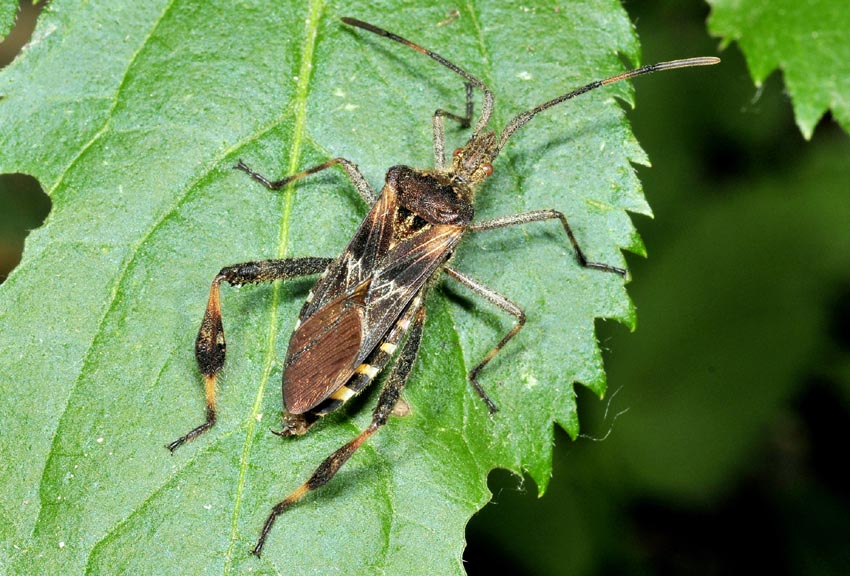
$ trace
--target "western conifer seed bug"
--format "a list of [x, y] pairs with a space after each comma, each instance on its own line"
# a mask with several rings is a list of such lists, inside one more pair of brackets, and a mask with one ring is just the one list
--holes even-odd
[[[303, 435], [319, 418], [334, 411], [366, 387], [398, 351], [397, 358], [383, 386], [370, 424], [356, 437], [327, 457], [304, 483], [272, 508], [252, 553], [259, 556], [276, 518], [308, 493], [329, 482], [353, 453], [387, 422], [411, 372], [419, 348], [425, 317], [424, 299], [429, 286], [442, 273], [516, 319], [516, 323], [470, 371], [469, 381], [492, 415], [498, 409], [478, 380], [479, 373], [525, 325], [525, 314], [518, 304], [450, 266], [450, 258], [464, 234], [558, 219], [581, 266], [626, 276], [626, 270], [587, 259], [564, 215], [553, 209], [542, 209], [475, 222], [473, 203], [477, 187], [493, 172], [493, 163], [512, 135], [540, 113], [567, 100], [603, 86], [656, 71], [715, 64], [719, 58], [700, 57], [653, 64], [590, 83], [515, 116], [500, 133], [487, 129], [495, 103], [492, 92], [477, 78], [436, 53], [385, 30], [354, 18], [342, 18], [343, 23], [382, 36], [422, 53], [464, 79], [466, 91], [466, 110], [463, 116], [438, 108], [432, 118], [435, 167], [427, 171], [399, 165], [389, 168], [381, 194], [376, 195], [355, 164], [344, 158], [336, 158], [274, 182], [240, 162], [235, 167], [272, 191], [305, 177], [337, 165], [343, 169], [370, 210], [339, 258], [310, 257], [255, 261], [224, 267], [214, 278], [195, 347], [196, 358], [206, 386], [206, 422], [166, 446], [172, 451], [209, 430], [216, 422], [216, 379], [225, 362], [225, 342], [220, 305], [220, 285], [223, 281], [235, 286], [321, 274], [301, 310], [285, 357], [282, 388], [284, 412], [281, 436]], [[473, 121], [473, 90], [483, 92], [482, 109], [467, 143], [445, 158], [444, 122], [447, 118], [468, 129]]]

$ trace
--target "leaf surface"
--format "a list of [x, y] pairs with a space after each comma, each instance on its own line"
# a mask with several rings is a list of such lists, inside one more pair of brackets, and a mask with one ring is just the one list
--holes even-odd
[[[496, 466], [527, 471], [544, 490], [550, 474], [553, 424], [578, 433], [573, 384], [580, 381], [602, 395], [605, 383], [593, 325], [597, 316], [635, 323], [620, 277], [579, 267], [559, 225], [547, 222], [469, 236], [454, 265], [525, 307], [529, 324], [480, 376], [501, 411], [491, 419], [465, 375], [512, 325], [511, 319], [445, 279], [429, 295], [426, 334], [406, 395], [413, 414], [393, 420], [354, 456], [335, 480], [278, 520], [261, 561], [248, 553], [271, 506], [306, 479], [322, 459], [368, 423], [378, 386], [301, 437], [282, 441], [267, 431], [279, 425], [281, 362], [309, 281], [223, 289], [223, 312], [228, 341], [227, 365], [219, 387], [219, 422], [211, 432], [171, 456], [163, 445], [201, 422], [204, 395], [192, 350], [210, 282], [222, 265], [264, 258], [337, 255], [367, 210], [341, 172], [329, 171], [272, 194], [232, 168], [239, 157], [266, 174], [282, 176], [338, 155], [355, 160], [376, 190], [390, 165], [432, 166], [431, 115], [436, 108], [463, 109], [463, 81], [415, 51], [340, 24], [339, 16], [357, 16], [422, 43], [479, 76], [496, 94], [495, 128], [539, 102], [621, 69], [620, 53], [635, 62], [639, 53], [630, 23], [617, 2], [598, 0], [553, 9], [509, 3], [469, 5], [451, 19], [442, 5], [385, 3], [369, 6], [330, 3], [116, 2], [104, 5], [57, 0], [47, 6], [27, 51], [0, 75], [0, 172], [30, 173], [39, 179], [54, 204], [45, 226], [29, 235], [22, 263], [0, 288], [0, 450], [2, 553], [9, 573], [202, 573], [283, 572], [292, 565], [305, 572], [461, 574], [465, 522], [488, 500], [487, 473]], [[511, 141], [479, 195], [478, 219], [550, 207], [565, 212], [589, 258], [622, 266], [621, 250], [643, 251], [626, 211], [649, 213], [630, 163], [646, 161], [625, 122], [617, 97], [630, 98], [630, 86], [619, 83], [541, 115]], [[461, 145], [468, 133], [449, 126], [447, 148]]]

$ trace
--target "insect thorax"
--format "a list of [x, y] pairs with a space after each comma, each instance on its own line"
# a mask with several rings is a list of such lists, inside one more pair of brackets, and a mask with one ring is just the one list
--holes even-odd
[[473, 208], [470, 190], [464, 183], [452, 180], [446, 173], [416, 170], [406, 166], [394, 166], [387, 172], [386, 185], [394, 189], [401, 207], [427, 222], [433, 224], [446, 224], [456, 226], [467, 226], [473, 218]]

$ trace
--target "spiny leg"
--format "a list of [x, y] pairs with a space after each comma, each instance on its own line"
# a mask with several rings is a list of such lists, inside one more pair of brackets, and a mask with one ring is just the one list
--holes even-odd
[[398, 401], [409, 376], [419, 349], [425, 317], [425, 308], [419, 307], [411, 324], [408, 336], [397, 361], [382, 390], [370, 424], [359, 435], [336, 451], [323, 461], [308, 480], [283, 500], [274, 506], [263, 527], [259, 538], [251, 553], [260, 556], [268, 535], [277, 517], [301, 499], [309, 492], [315, 490], [330, 481], [344, 464], [364, 442], [386, 423]]
[[435, 162], [435, 168], [438, 170], [444, 170], [446, 166], [444, 122], [443, 118], [449, 118], [458, 122], [461, 128], [467, 128], [470, 126], [474, 110], [473, 95], [473, 84], [468, 82], [465, 84], [466, 90], [466, 111], [465, 116], [460, 116], [442, 109], [437, 109], [434, 114], [433, 119], [433, 139]]
[[578, 261], [581, 266], [619, 274], [624, 277], [628, 275], [625, 269], [602, 263], [589, 261], [580, 247], [570, 226], [564, 214], [555, 210], [549, 209], [532, 211], [519, 214], [501, 217], [476, 223], [469, 226], [469, 231], [482, 231], [529, 223], [554, 219], [559, 219], [573, 247]]
[[243, 171], [270, 190], [279, 190], [291, 183], [336, 165], [341, 165], [354, 185], [358, 193], [370, 208], [378, 198], [359, 170], [356, 164], [346, 159], [338, 157], [284, 178], [272, 181], [263, 175], [253, 170], [240, 159], [234, 168]]
[[[517, 323], [483, 359], [471, 371], [469, 375], [470, 381], [478, 394], [483, 398], [491, 414], [499, 410], [483, 389], [477, 378], [478, 374], [508, 342], [521, 330], [525, 323], [525, 315], [521, 308], [507, 298], [459, 272], [446, 266], [446, 273], [459, 282], [517, 319]], [[559, 219], [573, 247], [579, 264], [584, 267], [615, 273], [625, 277], [628, 273], [625, 269], [602, 263], [589, 261], [580, 247], [563, 213], [551, 210], [539, 210], [482, 221], [469, 226], [469, 231], [486, 231], [510, 226], [554, 219]]]
[[181, 445], [196, 438], [211, 428], [216, 422], [216, 379], [224, 364], [226, 345], [222, 322], [220, 300], [220, 283], [225, 281], [234, 286], [245, 284], [287, 279], [321, 273], [334, 260], [330, 258], [308, 257], [304, 258], [278, 259], [243, 263], [223, 268], [216, 276], [211, 285], [207, 306], [195, 343], [195, 356], [204, 379], [206, 402], [206, 421], [166, 446], [172, 453]]
[[[482, 90], [483, 94], [482, 111], [474, 129], [472, 137], [477, 136], [488, 124], [493, 111], [494, 99], [493, 94], [482, 81], [436, 53], [395, 34], [360, 20], [348, 17], [340, 18], [346, 24], [360, 28], [402, 44], [424, 54], [465, 79], [467, 83]], [[467, 102], [472, 102], [470, 97]]]
[[453, 268], [446, 267], [445, 272], [461, 284], [517, 319], [517, 323], [485, 356], [470, 372], [468, 376], [473, 387], [486, 404], [491, 415], [499, 409], [489, 397], [479, 382], [477, 377], [479, 373], [498, 353], [523, 327], [526, 321], [525, 314], [520, 307], [499, 293], [483, 285]]
[[433, 140], [436, 169], [443, 170], [446, 164], [444, 126], [444, 118], [449, 118], [459, 123], [461, 128], [468, 128], [471, 124], [474, 111], [473, 98], [473, 89], [478, 86], [484, 93], [484, 99], [482, 115], [476, 126], [475, 135], [487, 124], [492, 113], [493, 103], [493, 96], [489, 89], [479, 80], [441, 56], [400, 36], [367, 23], [353, 18], [343, 17], [342, 21], [347, 24], [352, 25], [398, 42], [430, 57], [467, 80], [465, 84], [466, 94], [466, 102], [465, 115], [461, 116], [443, 109], [436, 109], [433, 118]]

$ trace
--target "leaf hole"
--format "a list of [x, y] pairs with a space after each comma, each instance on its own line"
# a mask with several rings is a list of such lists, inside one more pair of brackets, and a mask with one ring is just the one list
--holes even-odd
[[4, 281], [9, 274], [20, 262], [26, 237], [30, 231], [42, 225], [51, 208], [51, 202], [36, 179], [31, 176], [23, 174], [0, 174], [0, 284]]

